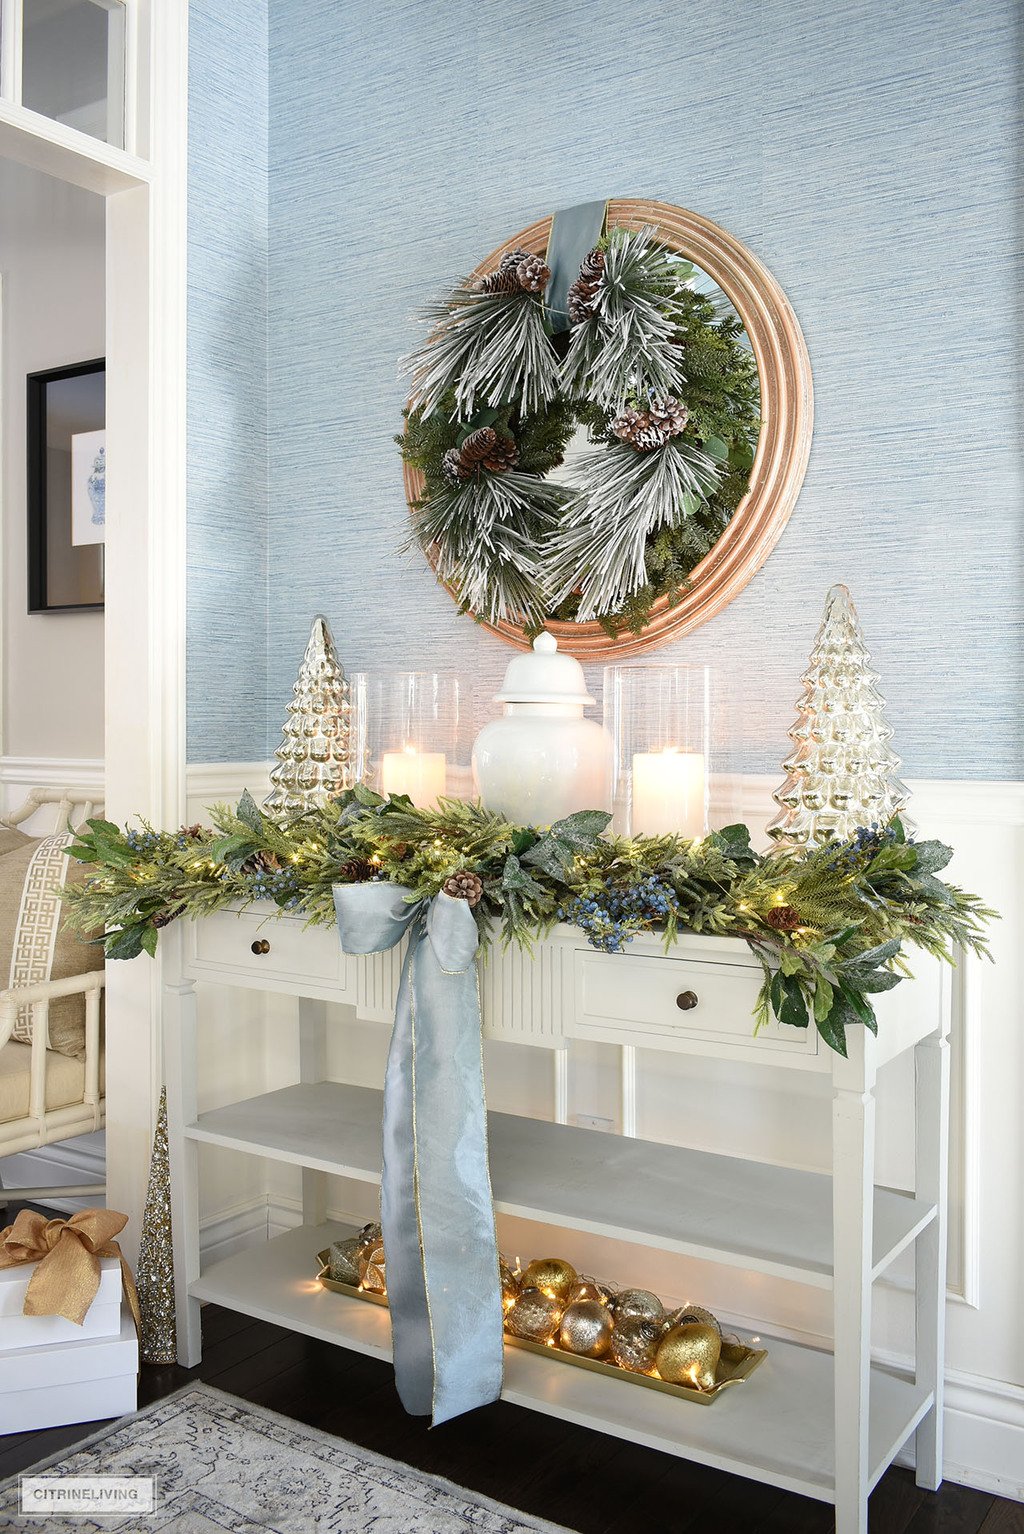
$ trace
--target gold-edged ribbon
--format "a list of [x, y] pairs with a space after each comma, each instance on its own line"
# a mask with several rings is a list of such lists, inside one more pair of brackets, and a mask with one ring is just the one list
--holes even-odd
[[47, 1219], [36, 1211], [22, 1209], [11, 1224], [0, 1231], [0, 1270], [34, 1262], [39, 1263], [29, 1282], [22, 1314], [36, 1316], [59, 1315], [81, 1326], [100, 1286], [100, 1258], [115, 1257], [120, 1261], [123, 1287], [138, 1331], [141, 1324], [138, 1296], [132, 1272], [116, 1240], [129, 1217], [116, 1211], [94, 1208], [75, 1213], [69, 1219]]

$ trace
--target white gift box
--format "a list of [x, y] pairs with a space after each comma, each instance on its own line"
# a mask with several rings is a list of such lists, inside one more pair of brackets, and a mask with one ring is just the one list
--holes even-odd
[[[25, 1316], [23, 1309], [29, 1283], [39, 1264], [31, 1263], [0, 1269], [0, 1351], [50, 1345], [87, 1339], [117, 1338], [121, 1330], [122, 1287], [120, 1262], [116, 1257], [100, 1258], [100, 1280], [98, 1290], [81, 1326], [61, 1316]], [[6, 1361], [0, 1358], [0, 1369]]]
[[117, 1417], [137, 1410], [138, 1341], [130, 1308], [126, 1304], [121, 1308], [118, 1334], [111, 1338], [88, 1339], [12, 1350], [0, 1356], [0, 1434]]

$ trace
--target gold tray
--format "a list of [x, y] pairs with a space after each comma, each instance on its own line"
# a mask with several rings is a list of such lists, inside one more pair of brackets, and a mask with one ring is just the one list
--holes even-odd
[[[693, 1386], [676, 1384], [646, 1375], [631, 1372], [603, 1361], [574, 1354], [559, 1348], [519, 1338], [505, 1331], [504, 1340], [507, 1345], [533, 1352], [539, 1355], [705, 1405], [711, 1405], [723, 1391], [747, 1379], [768, 1355], [766, 1349], [753, 1349], [733, 1340], [723, 1342], [715, 1385], [709, 1390], [699, 1390]], [[333, 1292], [386, 1307], [388, 1303], [386, 1296], [357, 1288], [331, 1279], [328, 1272], [329, 1250], [317, 1253], [321, 1266], [318, 1278], [323, 1287]]]

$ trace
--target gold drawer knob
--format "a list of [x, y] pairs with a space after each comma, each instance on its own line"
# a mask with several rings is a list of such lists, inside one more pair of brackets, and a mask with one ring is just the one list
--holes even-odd
[[696, 993], [691, 990], [686, 990], [678, 995], [676, 999], [677, 1006], [680, 1010], [687, 1011], [694, 1009], [698, 1005], [699, 999]]
[[251, 950], [254, 955], [264, 955], [270, 952], [270, 942], [266, 939], [260, 939], [252, 941]]

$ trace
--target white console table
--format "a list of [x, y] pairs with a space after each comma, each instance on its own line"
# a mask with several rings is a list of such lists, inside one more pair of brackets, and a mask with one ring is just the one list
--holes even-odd
[[[767, 1337], [769, 1358], [749, 1381], [707, 1408], [516, 1350], [507, 1350], [504, 1398], [577, 1423], [835, 1504], [838, 1534], [866, 1534], [868, 1493], [915, 1431], [918, 1484], [935, 1489], [941, 1480], [949, 995], [944, 966], [917, 955], [917, 978], [878, 998], [879, 1037], [851, 1028], [848, 1061], [830, 1052], [814, 1031], [772, 1026], [753, 1036], [752, 1006], [762, 972], [743, 942], [685, 936], [666, 956], [657, 940], [636, 940], [625, 955], [600, 955], [573, 928], [558, 928], [533, 956], [495, 950], [480, 974], [484, 1035], [553, 1051], [554, 1123], [496, 1113], [489, 1117], [495, 1209], [565, 1230], [586, 1231], [833, 1291], [834, 1353]], [[164, 1008], [180, 1361], [189, 1367], [200, 1360], [199, 1302], [208, 1301], [384, 1359], [391, 1357], [387, 1310], [322, 1290], [311, 1280], [315, 1252], [348, 1231], [324, 1220], [327, 1174], [379, 1183], [382, 1093], [326, 1080], [327, 1001], [348, 1006], [361, 1018], [391, 1024], [402, 951], [362, 958], [344, 956], [334, 930], [306, 930], [301, 919], [267, 919], [258, 908], [177, 925], [165, 934], [171, 975]], [[833, 1100], [833, 1175], [797, 1171], [635, 1139], [635, 1050], [639, 1048], [766, 1064], [816, 1074]], [[296, 1085], [200, 1114], [196, 1102], [196, 980], [294, 995], [300, 1018]], [[303, 1225], [269, 1242], [259, 1261], [247, 1252], [201, 1269], [198, 1214], [199, 1149], [205, 1143], [297, 1165], [303, 1172]], [[911, 1047], [916, 1053], [916, 1194], [874, 1186], [874, 1082], [880, 1065]], [[602, 1040], [622, 1049], [623, 1138], [567, 1125], [567, 1046], [572, 1039]], [[872, 1282], [916, 1242], [916, 1376], [910, 1379], [870, 1363]]]

